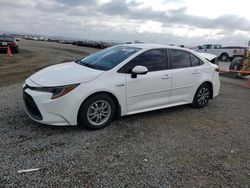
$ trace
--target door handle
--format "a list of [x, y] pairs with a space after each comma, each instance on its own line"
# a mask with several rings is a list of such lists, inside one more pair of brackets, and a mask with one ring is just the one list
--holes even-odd
[[162, 75], [162, 79], [170, 79], [171, 77], [171, 75], [167, 74], [163, 76]]
[[117, 87], [121, 87], [125, 86], [125, 84], [116, 84]]
[[194, 74], [199, 74], [201, 72], [199, 70], [195, 70], [191, 73]]

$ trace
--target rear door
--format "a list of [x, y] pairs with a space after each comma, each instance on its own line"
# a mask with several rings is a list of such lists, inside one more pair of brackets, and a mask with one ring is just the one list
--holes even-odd
[[171, 68], [173, 73], [172, 82], [172, 88], [170, 96], [170, 104], [187, 103], [192, 102], [194, 90], [197, 86], [200, 80], [200, 79], [202, 72], [202, 66], [201, 68], [202, 61], [194, 55], [186, 51], [177, 49], [172, 49], [170, 50], [171, 58]]

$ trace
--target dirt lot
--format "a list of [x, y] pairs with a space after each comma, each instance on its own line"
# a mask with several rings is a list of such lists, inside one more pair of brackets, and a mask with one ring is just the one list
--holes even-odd
[[[0, 68], [1, 86], [0, 101], [0, 187], [250, 187], [250, 90], [244, 87], [246, 80], [221, 77], [221, 94], [206, 107], [202, 109], [193, 109], [188, 105], [161, 110], [124, 117], [115, 121], [108, 127], [99, 131], [88, 131], [75, 127], [55, 127], [38, 124], [28, 118], [22, 107], [22, 91], [21, 87], [25, 77], [40, 68], [52, 64], [62, 62], [83, 56], [94, 50], [68, 45], [27, 41], [22, 41], [20, 45], [20, 54], [14, 56], [15, 61], [13, 64], [1, 63]], [[40, 168], [40, 171], [18, 174], [18, 169]]]
[[85, 56], [98, 50], [95, 49], [79, 47], [68, 44], [63, 44], [52, 42], [42, 42], [26, 40], [19, 41], [19, 49], [20, 53], [16, 54], [13, 54], [13, 57], [9, 58], [3, 53], [0, 54], [0, 86], [8, 85], [19, 82], [33, 73], [49, 65], [59, 63], [75, 60], [78, 58]]

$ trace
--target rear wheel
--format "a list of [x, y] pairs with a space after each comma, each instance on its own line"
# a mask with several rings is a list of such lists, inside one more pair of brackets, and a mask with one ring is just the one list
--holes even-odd
[[226, 53], [222, 53], [220, 57], [221, 60], [223, 61], [227, 61], [229, 59], [229, 55]]
[[212, 91], [211, 90], [210, 86], [206, 83], [205, 83], [200, 86], [199, 87], [196, 92], [193, 100], [192, 106], [196, 108], [201, 108], [205, 106], [206, 106], [209, 101], [211, 94]]
[[240, 73], [237, 71], [240, 71], [243, 65], [243, 58], [241, 57], [235, 57], [232, 61], [230, 65], [229, 70], [232, 76], [236, 78], [239, 77], [240, 77]]
[[116, 105], [114, 101], [109, 95], [103, 94], [97, 94], [93, 96], [92, 96], [85, 101], [82, 105], [79, 111], [78, 116], [78, 121], [81, 126], [85, 128], [94, 130], [103, 128], [105, 127], [111, 122], [115, 115], [116, 109]]
[[18, 48], [13, 48], [12, 51], [12, 53], [18, 53], [18, 51], [19, 53]]

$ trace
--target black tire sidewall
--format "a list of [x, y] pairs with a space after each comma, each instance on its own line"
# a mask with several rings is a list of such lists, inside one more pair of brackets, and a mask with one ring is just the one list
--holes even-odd
[[[223, 53], [220, 57], [220, 58], [222, 61], [227, 61], [229, 59], [229, 55], [225, 53]], [[223, 55], [226, 59], [224, 60], [223, 59]]]
[[[82, 104], [79, 110], [78, 115], [78, 121], [79, 125], [87, 129], [94, 130], [101, 129], [105, 127], [110, 124], [110, 123], [113, 119], [115, 115], [116, 111], [116, 105], [113, 99], [109, 95], [105, 94], [96, 94], [86, 99]], [[87, 112], [89, 108], [89, 106], [94, 102], [98, 100], [104, 100], [108, 102], [110, 104], [111, 108], [111, 114], [108, 120], [103, 124], [98, 126], [91, 124], [88, 120], [87, 116]]]
[[200, 85], [195, 94], [193, 101], [192, 106], [196, 108], [202, 108], [206, 106], [208, 104], [209, 100], [208, 98], [207, 104], [206, 102], [204, 105], [200, 105], [198, 102], [198, 94], [201, 89], [205, 87], [208, 88], [210, 96], [211, 94], [211, 90], [210, 86], [206, 83], [205, 83], [201, 85]]

